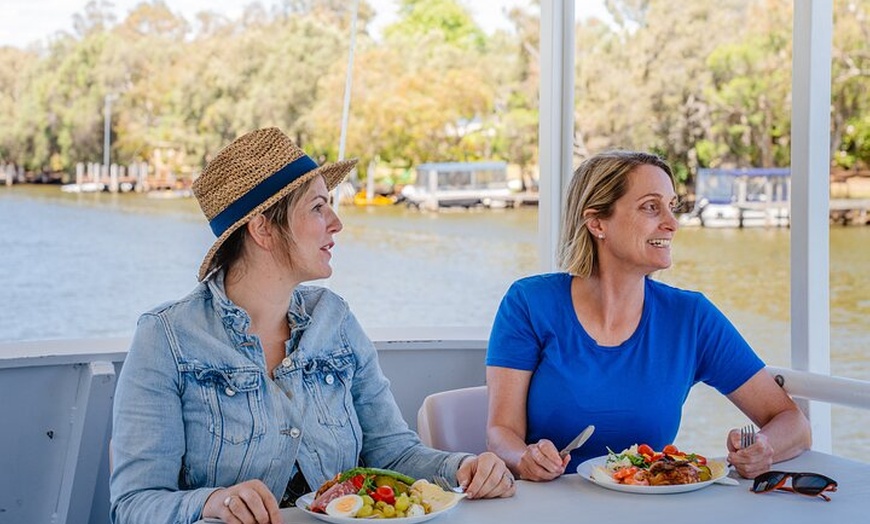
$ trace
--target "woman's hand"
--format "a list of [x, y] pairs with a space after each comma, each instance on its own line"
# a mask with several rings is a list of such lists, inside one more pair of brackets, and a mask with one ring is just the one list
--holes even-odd
[[793, 401], [765, 369], [761, 369], [751, 378], [727, 396], [760, 430], [756, 435], [755, 443], [744, 449], [738, 449], [740, 445], [739, 429], [732, 429], [729, 433], [726, 441], [729, 452], [728, 459], [742, 477], [751, 478], [770, 470], [774, 463], [790, 459], [810, 448], [812, 441], [809, 421]]
[[745, 478], [753, 478], [762, 473], [770, 470], [774, 460], [774, 450], [765, 433], [757, 433], [753, 444], [745, 448], [740, 448], [741, 438], [739, 429], [731, 429], [727, 438], [727, 447], [729, 451], [727, 458], [728, 462], [733, 465], [739, 474]]
[[477, 456], [464, 459], [456, 473], [456, 479], [458, 484], [463, 487], [468, 498], [474, 499], [506, 497], [514, 496], [516, 490], [514, 477], [502, 460], [492, 452], [485, 452]]
[[555, 479], [563, 474], [570, 460], [570, 455], [562, 458], [554, 444], [550, 440], [542, 439], [536, 443], [527, 445], [517, 466], [520, 478], [535, 481], [547, 481]]
[[202, 517], [219, 518], [227, 524], [283, 524], [278, 504], [274, 496], [261, 480], [250, 480], [227, 488], [215, 490], [208, 498], [202, 512]]

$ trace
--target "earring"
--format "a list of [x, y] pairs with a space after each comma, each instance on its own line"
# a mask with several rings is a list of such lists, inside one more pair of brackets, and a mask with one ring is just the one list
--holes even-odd
[[598, 238], [603, 240], [605, 237], [605, 235], [603, 233], [599, 233], [598, 236]]

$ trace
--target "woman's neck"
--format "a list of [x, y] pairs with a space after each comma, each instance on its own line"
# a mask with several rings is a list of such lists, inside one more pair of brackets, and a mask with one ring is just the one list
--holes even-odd
[[572, 284], [572, 299], [577, 318], [586, 330], [601, 346], [616, 346], [628, 339], [634, 332], [639, 324], [643, 309], [645, 285], [645, 278], [632, 275], [618, 275], [597, 271], [587, 278], [574, 277]]
[[251, 320], [248, 332], [259, 337], [263, 349], [266, 368], [270, 376], [275, 368], [285, 356], [285, 345], [290, 335], [290, 330], [287, 315], [293, 290], [298, 283], [282, 277], [279, 273], [264, 268], [238, 266], [227, 271], [224, 286], [227, 297], [237, 305], [246, 311]]
[[226, 295], [232, 302], [245, 310], [254, 322], [258, 320], [265, 321], [266, 325], [270, 324], [269, 319], [285, 319], [293, 290], [297, 284], [273, 273], [270, 268], [254, 267], [237, 264], [226, 272], [224, 284]]

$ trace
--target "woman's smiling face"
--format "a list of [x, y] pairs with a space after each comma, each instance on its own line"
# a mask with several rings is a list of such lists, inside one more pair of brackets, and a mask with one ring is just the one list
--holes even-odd
[[599, 243], [599, 264], [622, 266], [627, 271], [638, 271], [645, 275], [671, 266], [671, 242], [678, 228], [678, 222], [673, 212], [677, 199], [670, 177], [659, 167], [644, 164], [639, 166], [628, 174], [628, 191], [614, 203], [612, 216], [599, 220], [604, 240]]

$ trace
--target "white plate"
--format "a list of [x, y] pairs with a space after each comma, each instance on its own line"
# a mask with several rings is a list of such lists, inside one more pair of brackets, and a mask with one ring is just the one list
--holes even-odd
[[[335, 524], [346, 524], [350, 522], [358, 522], [371, 519], [349, 517], [331, 516], [326, 514], [310, 511], [309, 508], [314, 499], [314, 493], [309, 493], [301, 496], [297, 499], [296, 506], [302, 510], [307, 514], [323, 521]], [[447, 513], [458, 504], [452, 503], [451, 505], [443, 509], [428, 514], [412, 517], [393, 518], [389, 519], [382, 519], [386, 522], [402, 524], [411, 524], [424, 522]]]
[[605, 488], [624, 492], [646, 494], [670, 494], [694, 491], [708, 486], [728, 474], [728, 469], [724, 462], [713, 460], [707, 462], [714, 476], [710, 480], [696, 483], [675, 485], [652, 486], [630, 485], [618, 483], [603, 469], [608, 456], [601, 456], [583, 462], [577, 468], [577, 473], [591, 482]]

